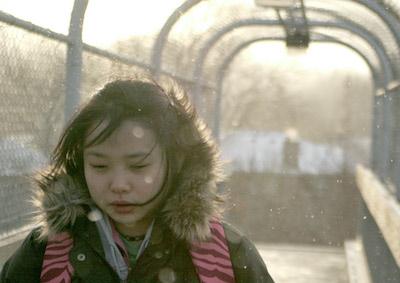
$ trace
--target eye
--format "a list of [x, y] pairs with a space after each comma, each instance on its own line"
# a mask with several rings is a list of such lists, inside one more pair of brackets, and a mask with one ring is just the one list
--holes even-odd
[[135, 164], [128, 166], [131, 168], [129, 169], [136, 170], [137, 170], [145, 168], [150, 165], [148, 164]]
[[107, 165], [103, 164], [90, 164], [90, 168], [91, 167], [96, 170], [99, 171], [105, 171], [103, 170], [107, 169]]

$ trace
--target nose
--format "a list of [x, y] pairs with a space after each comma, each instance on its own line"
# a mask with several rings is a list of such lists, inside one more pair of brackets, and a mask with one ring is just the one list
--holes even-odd
[[125, 172], [114, 172], [114, 173], [111, 178], [110, 185], [110, 190], [115, 193], [120, 194], [129, 192], [131, 188], [130, 189], [130, 185], [128, 177]]

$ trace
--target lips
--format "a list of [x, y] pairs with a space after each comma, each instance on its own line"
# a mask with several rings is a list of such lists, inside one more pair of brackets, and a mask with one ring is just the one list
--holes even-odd
[[119, 214], [127, 214], [133, 212], [134, 208], [135, 208], [133, 204], [129, 202], [125, 201], [113, 201], [115, 202], [111, 202], [110, 205], [114, 211], [115, 212]]

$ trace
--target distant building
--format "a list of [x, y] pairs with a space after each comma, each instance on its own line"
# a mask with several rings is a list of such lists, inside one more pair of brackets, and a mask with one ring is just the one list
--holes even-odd
[[33, 138], [30, 136], [10, 136], [0, 139], [0, 199], [1, 203], [0, 208], [0, 240], [18, 233], [19, 230], [29, 223], [33, 209], [30, 203], [31, 195], [31, 185], [29, 177], [34, 172], [47, 164], [47, 159], [42, 153], [33, 147]]
[[[224, 160], [229, 162], [229, 167], [231, 171], [254, 172], [265, 172], [281, 174], [336, 174], [346, 170], [352, 170], [356, 163], [365, 163], [368, 158], [368, 154], [369, 142], [363, 140], [353, 141], [344, 148], [339, 145], [321, 144], [314, 143], [297, 138], [290, 138], [287, 134], [280, 132], [237, 131], [224, 137], [221, 142], [222, 156]], [[351, 149], [357, 148], [357, 152]]]

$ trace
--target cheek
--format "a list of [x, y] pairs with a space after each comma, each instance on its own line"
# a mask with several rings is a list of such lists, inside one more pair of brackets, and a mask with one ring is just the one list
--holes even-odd
[[147, 185], [152, 186], [155, 190], [160, 189], [164, 182], [164, 180], [166, 177], [165, 166], [162, 166], [160, 170], [159, 168], [152, 176], [145, 176], [144, 181]]
[[99, 178], [94, 177], [90, 172], [85, 172], [85, 176], [88, 189], [90, 195], [93, 201], [102, 209], [105, 201], [104, 198], [104, 190], [99, 179]]
[[85, 170], [85, 178], [88, 189], [91, 195], [96, 194], [96, 192], [102, 191], [100, 186], [101, 182], [100, 182], [99, 178], [95, 177], [93, 173], [89, 170], [86, 170], [86, 167]]

